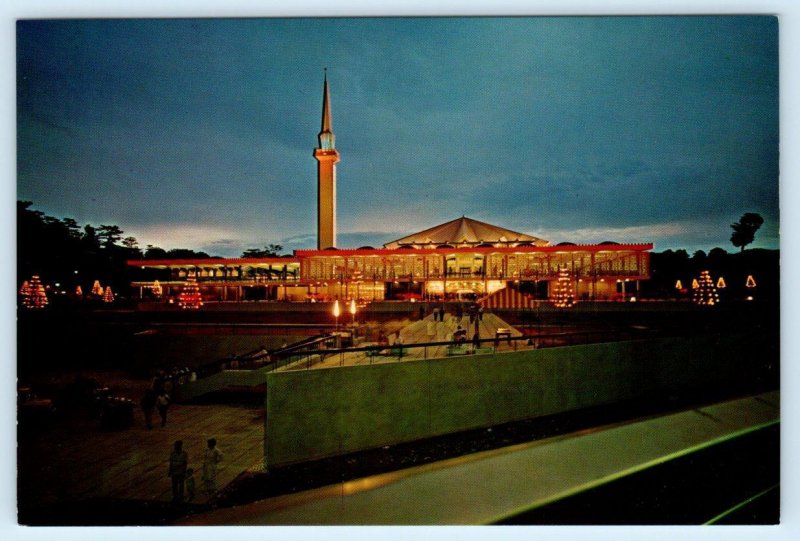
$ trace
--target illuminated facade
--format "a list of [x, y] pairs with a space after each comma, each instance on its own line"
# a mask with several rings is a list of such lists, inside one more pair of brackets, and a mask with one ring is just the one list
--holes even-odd
[[141, 267], [142, 279], [131, 283], [141, 298], [162, 299], [155, 292], [156, 281], [166, 303], [178, 295], [191, 276], [195, 278], [205, 301], [285, 300], [298, 302], [339, 299], [356, 299], [360, 301], [483, 298], [507, 288], [523, 292], [534, 299], [548, 299], [553, 293], [555, 284], [568, 278], [575, 300], [622, 300], [637, 295], [639, 280], [649, 279], [649, 252], [653, 247], [651, 243], [625, 244], [607, 242], [596, 245], [551, 244], [546, 240], [465, 217], [458, 218], [390, 242], [380, 248], [336, 249], [336, 182], [335, 165], [339, 160], [332, 128], [329, 90], [326, 76], [324, 81], [322, 123], [314, 156], [318, 163], [318, 241], [316, 250], [296, 250], [293, 257], [250, 259], [149, 260], [128, 262], [130, 266]]

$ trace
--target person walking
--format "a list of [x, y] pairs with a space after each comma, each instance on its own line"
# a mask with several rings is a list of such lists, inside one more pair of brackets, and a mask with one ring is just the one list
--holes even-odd
[[167, 413], [170, 402], [170, 398], [168, 394], [163, 390], [157, 395], [156, 404], [161, 420], [161, 427], [164, 427], [166, 425], [167, 417]]
[[147, 389], [142, 398], [140, 403], [143, 413], [146, 427], [148, 430], [152, 429], [152, 418], [157, 399], [156, 393], [151, 389]]
[[182, 440], [178, 440], [174, 442], [173, 450], [170, 455], [169, 462], [168, 476], [172, 481], [172, 488], [173, 502], [178, 503], [183, 501], [185, 476], [186, 476], [188, 461], [188, 454], [182, 447]]
[[216, 490], [217, 465], [222, 460], [222, 453], [216, 446], [216, 438], [211, 438], [207, 440], [207, 448], [204, 455], [203, 466], [202, 479], [204, 483], [204, 489], [209, 494], [213, 494]]
[[480, 337], [478, 332], [475, 332], [473, 336], [472, 341], [473, 351], [477, 351], [480, 347]]

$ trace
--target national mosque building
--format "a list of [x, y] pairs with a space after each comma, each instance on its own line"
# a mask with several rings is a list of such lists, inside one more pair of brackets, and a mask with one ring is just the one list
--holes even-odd
[[357, 299], [358, 303], [385, 300], [474, 299], [490, 308], [522, 308], [553, 296], [557, 281], [569, 280], [575, 301], [630, 300], [638, 295], [639, 281], [649, 279], [651, 243], [621, 243], [608, 241], [592, 245], [582, 245], [566, 242], [553, 245], [547, 240], [462, 216], [414, 232], [378, 247], [366, 246], [356, 248], [338, 247], [336, 241], [336, 165], [340, 160], [333, 131], [330, 92], [326, 75], [324, 80], [321, 129], [313, 155], [317, 163], [317, 245], [315, 249], [296, 250], [292, 256], [269, 258], [225, 258], [129, 261], [128, 265], [139, 269], [131, 290], [143, 300], [160, 298], [165, 303], [179, 294], [189, 279], [196, 279], [205, 302], [279, 301], [308, 302]]

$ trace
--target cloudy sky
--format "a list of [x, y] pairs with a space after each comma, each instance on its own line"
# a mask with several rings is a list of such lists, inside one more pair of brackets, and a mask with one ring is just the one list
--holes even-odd
[[766, 220], [754, 246], [778, 247], [778, 20], [771, 17], [598, 17], [594, 18], [239, 19], [18, 21], [17, 25], [18, 198], [55, 217], [72, 217], [82, 224], [116, 224], [143, 245], [192, 248], [223, 256], [238, 256], [244, 249], [278, 242], [290, 249], [316, 246], [316, 163], [312, 156], [320, 126], [323, 68], [328, 68], [336, 143], [342, 159], [337, 168], [339, 247], [376, 245], [463, 215], [559, 242], [654, 242], [657, 249], [732, 249], [729, 225], [746, 212], [759, 212]]

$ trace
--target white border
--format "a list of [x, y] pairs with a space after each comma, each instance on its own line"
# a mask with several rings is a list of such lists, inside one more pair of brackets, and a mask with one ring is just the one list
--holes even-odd
[[[50, 539], [54, 537], [70, 539], [139, 539], [144, 535], [154, 539], [250, 538], [260, 536], [300, 539], [322, 536], [350, 540], [356, 538], [419, 538], [483, 540], [488, 536], [527, 540], [532, 536], [542, 539], [634, 539], [671, 540], [677, 538], [735, 540], [800, 538], [797, 510], [798, 469], [789, 461], [798, 454], [797, 401], [792, 395], [798, 384], [798, 333], [794, 332], [800, 296], [789, 278], [800, 276], [797, 253], [798, 225], [798, 147], [798, 54], [800, 47], [800, 5], [788, 0], [715, 0], [652, 2], [641, 0], [596, 1], [446, 0], [433, 4], [428, 0], [385, 0], [378, 5], [370, 0], [344, 0], [334, 3], [318, 0], [295, 0], [289, 3], [266, 4], [253, 0], [104, 0], [8, 0], [0, 6], [0, 72], [4, 75], [0, 84], [0, 116], [3, 120], [0, 135], [0, 208], [6, 220], [0, 234], [0, 252], [7, 263], [0, 293], [0, 340], [9, 346], [2, 357], [5, 386], [0, 410], [1, 456], [5, 458], [0, 469], [0, 536], [4, 539]], [[15, 380], [15, 235], [14, 223], [16, 191], [15, 124], [15, 20], [21, 18], [117, 18], [309, 16], [512, 15], [579, 15], [775, 14], [779, 16], [780, 50], [781, 194], [782, 306], [782, 524], [778, 527], [722, 527], [700, 528], [670, 527], [587, 527], [397, 528], [272, 528], [268, 531], [246, 528], [24, 528], [16, 526], [16, 499], [15, 392], [10, 386]]]

